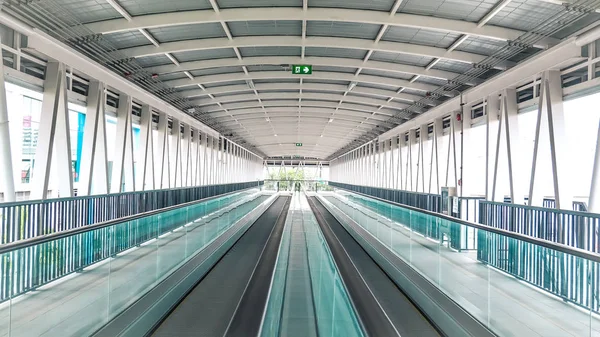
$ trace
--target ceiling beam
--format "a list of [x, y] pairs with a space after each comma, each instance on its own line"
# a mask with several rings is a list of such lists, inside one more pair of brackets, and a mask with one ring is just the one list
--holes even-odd
[[[139, 57], [198, 50], [208, 50], [228, 48], [261, 47], [280, 47], [284, 46], [299, 47], [303, 46], [328, 48], [333, 46], [341, 48], [387, 52], [436, 58], [472, 64], [483, 61], [486, 57], [482, 55], [459, 51], [448, 51], [444, 48], [397, 42], [380, 41], [376, 42], [366, 39], [331, 37], [308, 37], [304, 39], [299, 36], [251, 36], [247, 37], [237, 37], [231, 40], [227, 38], [215, 38], [190, 40], [162, 43], [158, 47], [151, 45], [120, 49], [113, 56], [118, 58]], [[502, 70], [513, 64], [505, 62], [495, 68]]]
[[333, 8], [309, 8], [305, 10], [301, 8], [247, 8], [221, 9], [218, 14], [213, 10], [206, 10], [184, 11], [146, 15], [133, 17], [131, 21], [124, 19], [115, 19], [86, 24], [87, 28], [96, 33], [107, 33], [150, 28], [214, 22], [220, 22], [274, 20], [296, 20], [319, 21], [351, 22], [364, 23], [432, 30], [460, 34], [464, 34], [505, 41], [515, 39], [525, 32], [512, 29], [491, 26], [477, 27], [477, 23], [460, 20], [447, 19], [429, 16], [401, 13], [391, 15], [387, 12], [364, 10]]
[[[335, 111], [335, 109], [327, 108], [309, 108], [299, 111], [297, 107], [278, 107], [267, 111], [267, 116], [265, 117], [257, 107], [250, 107], [236, 110], [226, 113], [219, 111], [211, 113], [210, 116], [216, 120], [220, 120], [229, 118], [234, 119], [259, 118], [263, 120], [268, 117], [272, 122], [276, 122], [278, 117], [288, 117], [293, 116], [302, 118], [306, 116], [309, 117], [317, 117], [329, 119]], [[340, 116], [344, 119], [361, 122], [375, 123], [384, 122], [389, 119], [382, 115], [373, 115], [369, 113], [355, 110], [338, 110], [335, 116]]]
[[129, 22], [130, 22], [134, 19], [133, 18], [116, 0], [106, 0], [108, 4], [120, 14], [123, 18]]
[[[338, 84], [316, 83], [255, 83], [255, 88], [260, 92], [267, 92], [281, 90], [293, 90], [335, 92], [343, 93], [346, 89], [347, 85]], [[217, 95], [226, 97], [222, 95], [233, 94], [243, 92], [251, 92], [251, 89], [245, 84], [239, 84], [237, 85], [227, 85], [203, 89], [194, 89], [182, 91], [178, 93], [189, 98], [202, 97], [210, 95]], [[388, 90], [366, 87], [362, 87], [356, 86], [351, 93], [367, 95], [372, 98], [381, 97], [387, 99], [392, 96], [395, 100], [410, 103], [418, 101], [425, 97], [419, 95], [399, 93], [393, 90]], [[431, 106], [437, 105], [432, 103]]]
[[[257, 97], [263, 100], [284, 99], [298, 99], [315, 100], [338, 101], [342, 98], [344, 101], [367, 105], [371, 105], [375, 107], [382, 105], [389, 108], [399, 110], [408, 107], [409, 103], [401, 103], [379, 99], [360, 96], [343, 96], [342, 94], [322, 93], [302, 93], [274, 92], [272, 93], [259, 93]], [[254, 94], [240, 94], [236, 95], [224, 96], [216, 98], [209, 98], [194, 99], [190, 101], [190, 104], [201, 106], [213, 105], [219, 103], [224, 104], [229, 103], [256, 100], [257, 96]]]
[[502, 0], [496, 4], [492, 9], [492, 10], [485, 15], [477, 24], [478, 28], [483, 26], [488, 22], [495, 16], [513, 0]]
[[[292, 119], [298, 120], [299, 123], [309, 120], [320, 120], [326, 122], [330, 119], [330, 116], [316, 113], [304, 113], [300, 116], [296, 113], [289, 113], [285, 114], [279, 114], [275, 116], [271, 115], [269, 116], [273, 125], [277, 125], [277, 123], [284, 123], [289, 120]], [[220, 123], [225, 123], [235, 121], [241, 122], [242, 121], [255, 121], [260, 125], [264, 125], [264, 117], [256, 114], [240, 114], [232, 116], [225, 116], [214, 119]], [[385, 121], [378, 119], [368, 119], [364, 117], [355, 117], [344, 114], [336, 114], [336, 119], [351, 122], [357, 122], [360, 124], [366, 124], [379, 125], [379, 123], [385, 124]], [[300, 124], [293, 124], [289, 127], [296, 127]], [[395, 125], [388, 123], [390, 127]]]
[[[299, 79], [299, 75], [293, 75], [289, 72], [277, 71], [264, 71], [260, 72], [251, 72], [248, 74], [233, 73], [227, 74], [211, 75], [199, 77], [192, 80], [188, 78], [168, 81], [162, 81], [167, 85], [174, 87], [182, 87], [203, 84], [212, 84], [242, 80], [254, 80], [258, 79], [262, 80], [277, 79]], [[411, 83], [406, 80], [387, 77], [364, 75], [355, 76], [354, 74], [334, 72], [313, 72], [309, 79], [330, 80], [337, 80], [363, 83], [367, 83], [407, 88], [424, 92], [430, 92], [439, 88], [439, 86], [415, 82]], [[448, 97], [456, 95], [448, 93]]]
[[[289, 106], [267, 107], [264, 110], [259, 107], [250, 107], [233, 110], [229, 112], [219, 111], [208, 113], [209, 116], [213, 118], [224, 118], [229, 117], [236, 118], [243, 115], [255, 115], [264, 119], [271, 116], [276, 117], [280, 114], [284, 114], [288, 113], [297, 115], [299, 112], [301, 117], [306, 114], [332, 114], [336, 111], [335, 108], [316, 107], [305, 106], [301, 107], [297, 106]], [[370, 120], [378, 121], [376, 120], [384, 121], [388, 119], [383, 115], [374, 115], [370, 112], [366, 111], [339, 109], [336, 114], [339, 114], [345, 116], [359, 117], [364, 118], [368, 116]]]
[[[234, 58], [217, 59], [187, 62], [180, 63], [179, 65], [166, 65], [144, 68], [149, 72], [160, 74], [188, 71], [220, 67], [266, 65], [277, 65], [308, 64], [315, 66], [330, 66], [369, 69], [409, 75], [416, 75], [446, 80], [452, 79], [461, 74], [442, 70], [428, 70], [423, 67], [389, 62], [374, 61], [370, 60], [365, 62], [361, 59], [355, 59], [336, 57], [304, 57], [306, 58], [291, 56], [262, 56], [260, 57], [246, 57], [241, 60]], [[472, 85], [476, 85], [482, 83], [483, 79], [476, 79], [467, 84]]]
[[[301, 103], [302, 107], [333, 108], [337, 107], [340, 109], [364, 112], [371, 114], [377, 114], [390, 116], [395, 115], [402, 117], [409, 118], [405, 113], [397, 110], [389, 109], [378, 109], [360, 104], [350, 103], [342, 103], [340, 106], [337, 101], [326, 101], [306, 100]], [[295, 100], [263, 100], [260, 104], [255, 101], [222, 104], [223, 107], [208, 106], [202, 109], [205, 115], [215, 112], [221, 111], [226, 109], [231, 115], [235, 114], [235, 110], [249, 108], [264, 107], [265, 109], [268, 107], [283, 107], [300, 106], [299, 102]]]

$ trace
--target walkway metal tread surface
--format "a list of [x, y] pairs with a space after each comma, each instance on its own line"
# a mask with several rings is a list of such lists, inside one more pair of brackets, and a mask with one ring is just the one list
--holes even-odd
[[[287, 270], [285, 292], [281, 317], [287, 317], [281, 321], [279, 336], [294, 337], [314, 337], [318, 336], [317, 318], [315, 311], [308, 255], [308, 245], [304, 221], [310, 214], [301, 209], [297, 199], [293, 209], [289, 209], [288, 220], [290, 239], [289, 253], [287, 263]], [[300, 198], [296, 194], [295, 198]]]
[[179, 304], [154, 332], [152, 336], [174, 336], [183, 337], [188, 336], [203, 337], [224, 336], [230, 322], [242, 297], [267, 241], [279, 216], [284, 210], [289, 198], [279, 197], [249, 229], [185, 298]]
[[291, 197], [279, 197], [279, 200], [285, 200], [285, 204], [281, 212], [276, 221], [275, 226], [267, 242], [249, 282], [226, 332], [226, 336], [255, 336], [259, 333], [262, 321], [263, 311], [259, 309], [266, 306], [270, 288], [270, 283], [264, 281], [270, 279], [275, 267], [276, 260], [289, 207], [291, 201]]
[[[379, 330], [371, 332], [371, 335], [383, 335], [390, 336], [394, 335], [428, 337], [441, 336], [437, 330], [402, 292], [381, 268], [375, 263], [364, 249], [352, 237], [329, 211], [314, 197], [309, 197], [311, 207], [321, 226], [330, 246], [332, 252], [347, 256], [349, 261], [359, 273], [358, 279], [343, 279], [347, 285], [358, 282], [363, 282], [371, 293], [381, 309], [366, 311], [370, 316], [374, 315], [377, 310], [382, 310], [388, 320], [387, 329], [395, 329], [387, 332]], [[368, 308], [359, 309], [360, 314]], [[382, 323], [377, 329], [385, 328]], [[360, 304], [353, 298], [357, 306]], [[379, 321], [385, 317], [378, 317]]]

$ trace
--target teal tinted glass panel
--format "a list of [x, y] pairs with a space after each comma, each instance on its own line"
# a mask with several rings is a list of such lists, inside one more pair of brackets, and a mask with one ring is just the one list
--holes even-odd
[[5, 332], [11, 336], [33, 336], [44, 335], [77, 336], [88, 335], [117, 315], [221, 234], [268, 198], [254, 190], [229, 195], [141, 218], [15, 250], [0, 256], [0, 294], [4, 300], [0, 305], [0, 336]]
[[[597, 262], [520, 239], [454, 221], [353, 193], [339, 190], [324, 197], [332, 212], [343, 212], [367, 232], [371, 239], [376, 239], [492, 331], [500, 336], [526, 335], [531, 336], [591, 336], [598, 334], [599, 308], [597, 293], [599, 287], [600, 273]], [[476, 241], [473, 249], [456, 250], [455, 240], [462, 240], [464, 233], [475, 233]]]

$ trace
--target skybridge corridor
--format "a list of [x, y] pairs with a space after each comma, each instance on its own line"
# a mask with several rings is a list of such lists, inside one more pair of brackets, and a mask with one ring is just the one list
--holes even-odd
[[28, 1], [0, 0], [0, 306], [0, 337], [81, 336], [305, 336], [600, 337], [600, 0], [58, 0]]

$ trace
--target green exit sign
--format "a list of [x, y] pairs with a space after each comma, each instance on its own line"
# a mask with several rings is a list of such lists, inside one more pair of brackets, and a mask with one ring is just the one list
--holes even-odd
[[304, 145], [301, 143], [296, 143], [297, 148], [298, 147], [302, 147]]
[[312, 65], [292, 65], [292, 74], [305, 75], [313, 74], [312, 73]]

